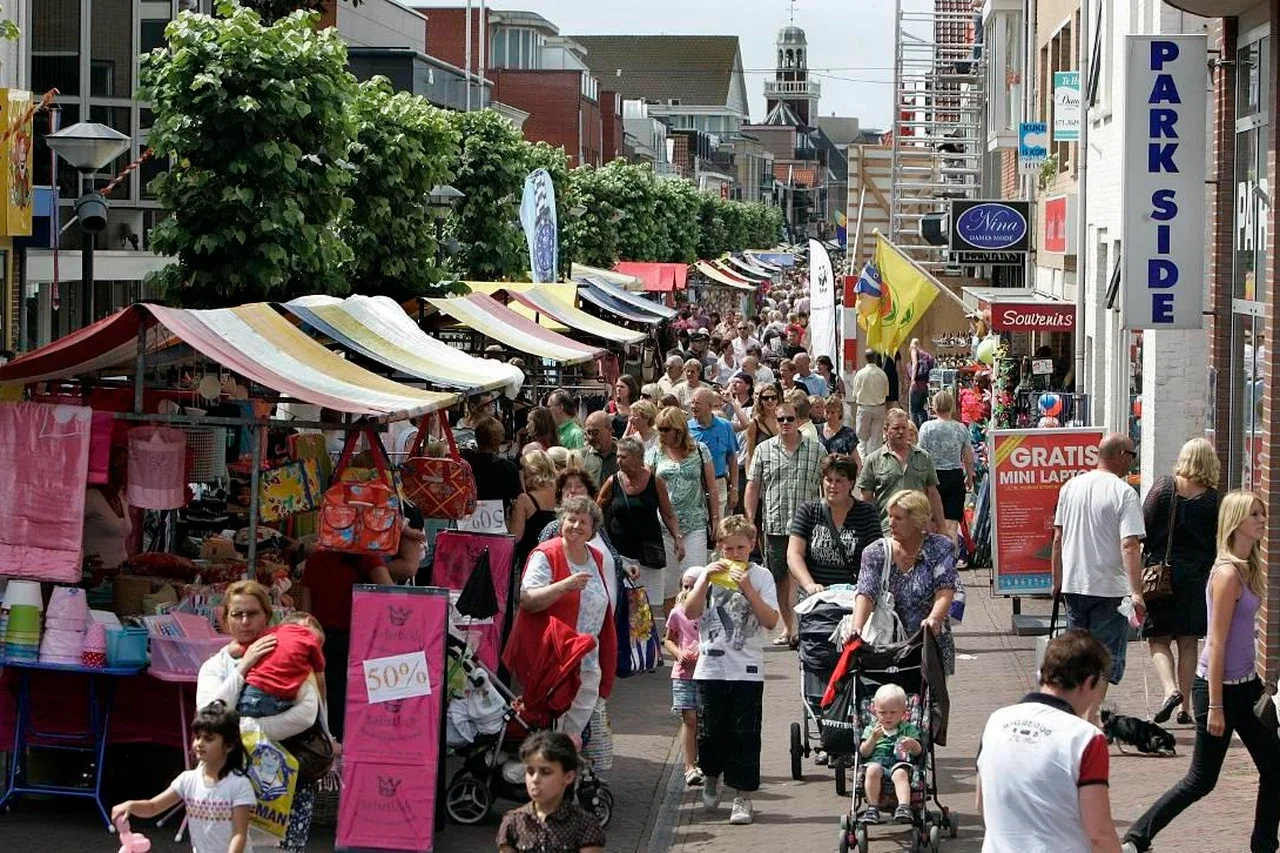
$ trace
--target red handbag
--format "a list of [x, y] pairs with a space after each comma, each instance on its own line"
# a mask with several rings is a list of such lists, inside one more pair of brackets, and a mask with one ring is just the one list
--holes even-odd
[[401, 466], [401, 483], [406, 499], [413, 503], [428, 518], [461, 519], [475, 513], [477, 498], [477, 486], [471, 466], [460, 457], [445, 411], [439, 411], [439, 423], [449, 446], [450, 458], [433, 458], [418, 455], [423, 453], [431, 418], [427, 415], [422, 419], [408, 459]]
[[368, 438], [371, 454], [380, 474], [389, 475], [389, 460], [377, 433], [369, 426], [348, 432], [342, 453], [334, 472], [333, 483], [325, 493], [319, 512], [318, 549], [378, 556], [392, 556], [398, 553], [403, 519], [399, 499], [382, 480], [369, 482], [342, 482], [339, 476], [349, 463], [361, 434]]

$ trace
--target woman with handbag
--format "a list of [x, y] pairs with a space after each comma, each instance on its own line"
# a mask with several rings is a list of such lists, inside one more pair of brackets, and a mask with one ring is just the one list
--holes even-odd
[[[266, 588], [254, 581], [238, 581], [227, 588], [224, 601], [227, 632], [244, 653], [235, 659], [226, 647], [204, 662], [199, 672], [196, 690], [196, 706], [202, 709], [218, 699], [233, 709], [237, 705], [249, 670], [276, 647], [276, 638], [267, 632], [272, 612], [270, 599]], [[313, 675], [303, 683], [292, 706], [278, 715], [256, 718], [240, 717], [241, 733], [256, 732], [277, 743], [312, 733], [321, 717], [321, 699], [316, 680]], [[296, 785], [288, 824], [279, 849], [288, 853], [302, 853], [308, 844], [315, 800], [314, 783]]]
[[[557, 508], [567, 500], [577, 497], [584, 497], [594, 502], [597, 496], [597, 488], [589, 473], [582, 468], [570, 467], [560, 472], [556, 479], [555, 492], [555, 504]], [[623, 571], [622, 558], [609, 538], [603, 524], [597, 526], [595, 533], [588, 544], [600, 551], [603, 558], [604, 569], [611, 576], [617, 576]], [[561, 536], [562, 520], [557, 511], [551, 522], [544, 526], [536, 541], [541, 544]]]
[[522, 456], [521, 464], [524, 492], [518, 496], [513, 504], [507, 530], [516, 540], [513, 567], [517, 573], [523, 570], [524, 563], [529, 553], [538, 543], [540, 532], [554, 519], [556, 472], [555, 464], [545, 452], [538, 450], [530, 450]]
[[[1206, 635], [1208, 626], [1204, 591], [1214, 559], [1219, 497], [1217, 487], [1221, 467], [1212, 445], [1203, 438], [1194, 438], [1183, 444], [1172, 476], [1161, 479], [1148, 493], [1142, 507], [1147, 535], [1144, 544], [1144, 599], [1149, 607], [1142, 632], [1148, 643], [1152, 660], [1163, 687], [1164, 702], [1151, 719], [1162, 724], [1178, 709], [1177, 723], [1191, 725], [1191, 686], [1197, 660], [1198, 640]], [[1176, 678], [1172, 648], [1177, 646]]]
[[646, 463], [665, 484], [673, 510], [680, 522], [682, 554], [677, 551], [676, 539], [668, 535], [663, 537], [666, 550], [665, 563], [669, 577], [664, 580], [663, 613], [669, 612], [679, 591], [679, 580], [684, 570], [693, 566], [704, 566], [708, 560], [708, 528], [717, 529], [720, 519], [720, 507], [716, 497], [714, 470], [710, 453], [705, 446], [693, 439], [685, 412], [677, 407], [667, 407], [658, 414], [659, 447], [647, 456]]
[[853, 493], [858, 467], [852, 456], [832, 454], [822, 466], [822, 500], [804, 502], [798, 509], [790, 527], [787, 556], [789, 573], [805, 595], [814, 595], [834, 584], [857, 584], [863, 553], [867, 547], [882, 537], [878, 514], [874, 504], [856, 498]]
[[677, 559], [683, 559], [684, 549], [679, 524], [671, 505], [665, 483], [644, 466], [644, 446], [637, 437], [625, 437], [618, 442], [617, 450], [618, 472], [603, 484], [598, 503], [604, 514], [606, 531], [625, 562], [637, 566], [638, 578], [647, 595], [656, 620], [661, 613], [660, 607], [667, 594], [664, 576], [665, 554], [662, 529], [657, 522], [660, 516], [675, 546]]
[[[1276, 732], [1271, 697], [1267, 696], [1257, 673], [1258, 664], [1255, 637], [1260, 602], [1266, 594], [1263, 548], [1267, 511], [1261, 496], [1239, 489], [1222, 497], [1217, 528], [1217, 554], [1205, 593], [1209, 629], [1207, 642], [1198, 660], [1192, 692], [1196, 733], [1192, 762], [1185, 776], [1129, 827], [1122, 846], [1124, 853], [1140, 853], [1149, 849], [1153, 838], [1178, 815], [1214, 789], [1234, 733], [1238, 733], [1260, 773], [1253, 829], [1248, 849], [1253, 853], [1274, 853], [1278, 846], [1277, 829], [1280, 824], [1280, 739]], [[1268, 723], [1259, 718], [1259, 711], [1270, 713]], [[1243, 846], [1235, 839], [1235, 850]]]
[[955, 648], [947, 618], [955, 593], [958, 579], [955, 567], [954, 542], [941, 535], [928, 532], [931, 515], [930, 501], [922, 491], [900, 490], [890, 497], [886, 504], [890, 534], [863, 550], [853, 617], [853, 631], [875, 645], [885, 645], [913, 634], [918, 628], [928, 627], [936, 637], [946, 675], [954, 674]]

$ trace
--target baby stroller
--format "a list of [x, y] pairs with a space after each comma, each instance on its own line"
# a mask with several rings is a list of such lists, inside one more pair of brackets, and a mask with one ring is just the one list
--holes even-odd
[[[447, 669], [451, 676], [447, 731], [453, 753], [463, 759], [463, 764], [451, 777], [444, 794], [445, 810], [451, 820], [468, 826], [485, 820], [497, 798], [523, 803], [528, 801], [524, 780], [524, 766], [518, 759], [520, 744], [536, 728], [528, 723], [521, 712], [528, 706], [532, 720], [543, 718], [544, 711], [527, 695], [519, 699], [494, 675], [475, 660], [466, 643], [450, 634], [447, 643]], [[577, 798], [583, 808], [594, 814], [602, 827], [607, 827], [612, 815], [614, 798], [605, 781], [595, 774], [589, 761], [585, 761], [575, 784]]]
[[[901, 685], [908, 698], [906, 720], [920, 728], [922, 752], [911, 775], [910, 853], [937, 853], [944, 833], [955, 839], [958, 831], [958, 817], [939, 802], [934, 744], [944, 739], [948, 701], [936, 641], [926, 628], [902, 643], [880, 648], [866, 647], [857, 639], [846, 647], [823, 701], [830, 735], [852, 753], [854, 774], [851, 809], [841, 818], [838, 851], [846, 853], [853, 844], [860, 853], [868, 851], [869, 827], [861, 818], [866, 806], [864, 785], [866, 762], [857, 748], [864, 728], [875, 721], [872, 703], [876, 690], [885, 683]], [[888, 810], [898, 805], [891, 786], [887, 783], [881, 793], [880, 808]], [[905, 825], [885, 825], [886, 832], [905, 830]]]
[[847, 795], [847, 769], [854, 763], [852, 754], [840, 751], [840, 745], [829, 743], [823, 736], [823, 712], [819, 704], [841, 656], [841, 648], [833, 638], [845, 616], [852, 614], [852, 594], [838, 599], [801, 604], [797, 611], [799, 639], [799, 663], [801, 671], [801, 720], [790, 724], [790, 766], [792, 778], [799, 781], [803, 778], [802, 760], [817, 750], [810, 745], [813, 738], [820, 738], [822, 755], [834, 772], [836, 792], [840, 796]]

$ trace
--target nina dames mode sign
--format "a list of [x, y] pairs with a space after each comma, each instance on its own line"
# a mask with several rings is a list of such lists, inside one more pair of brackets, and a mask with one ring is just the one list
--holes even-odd
[[949, 247], [952, 252], [1028, 252], [1030, 238], [1029, 203], [1024, 201], [988, 201], [952, 200], [951, 205]]
[[1122, 247], [1122, 321], [1127, 329], [1200, 328], [1203, 322], [1206, 149], [1206, 36], [1126, 36]]

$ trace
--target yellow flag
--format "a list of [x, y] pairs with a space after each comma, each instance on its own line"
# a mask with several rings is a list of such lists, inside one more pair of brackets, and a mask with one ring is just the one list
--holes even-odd
[[874, 262], [880, 274], [884, 287], [883, 306], [878, 325], [878, 335], [869, 335], [869, 344], [879, 352], [896, 352], [908, 338], [913, 328], [938, 295], [935, 284], [919, 270], [892, 243], [878, 234]]

